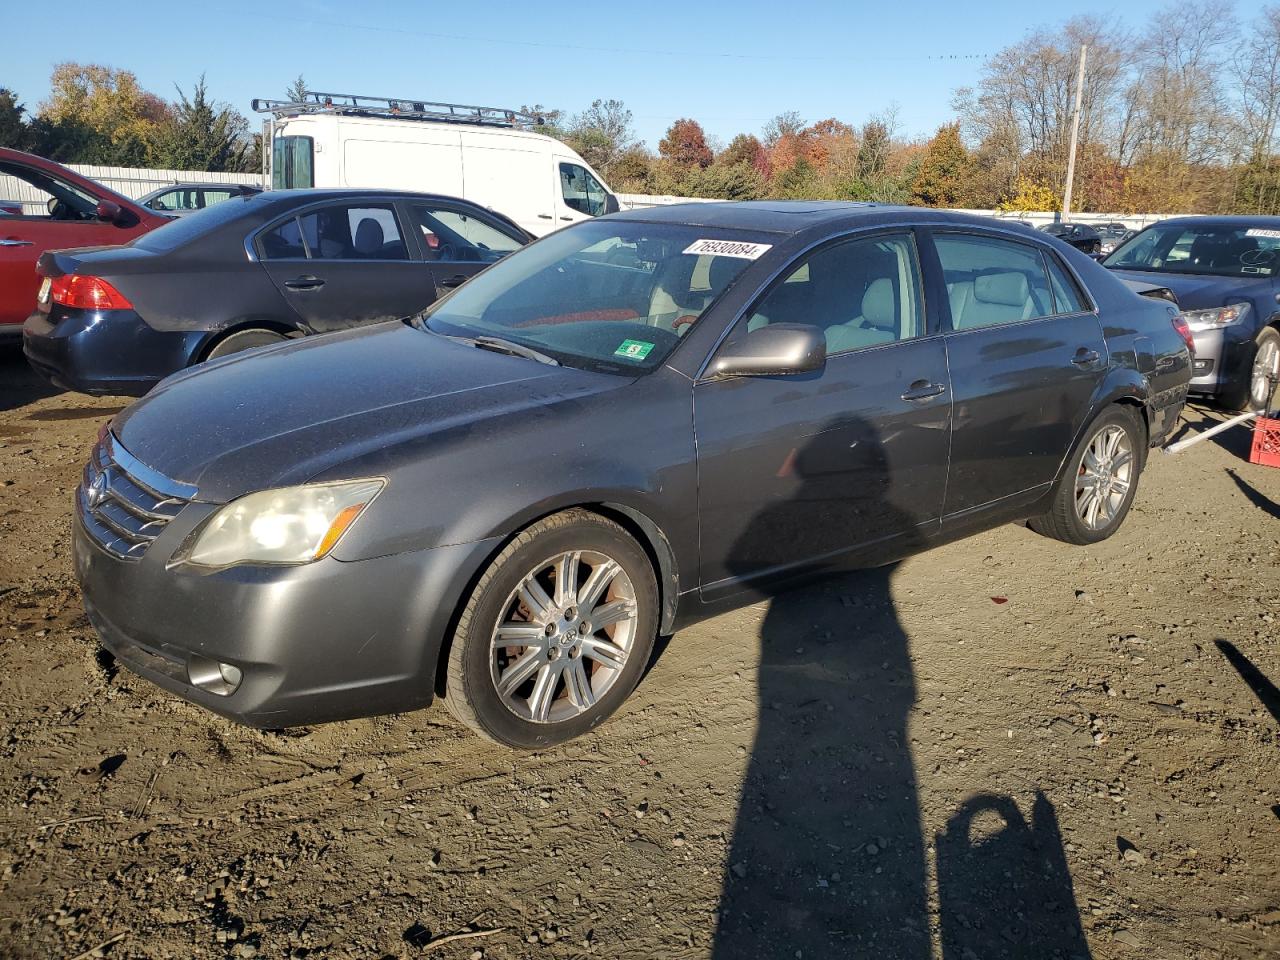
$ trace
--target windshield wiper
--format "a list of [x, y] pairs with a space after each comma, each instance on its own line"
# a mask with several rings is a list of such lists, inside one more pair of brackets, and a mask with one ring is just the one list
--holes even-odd
[[524, 344], [502, 338], [490, 336], [478, 336], [470, 339], [476, 347], [526, 358], [550, 365], [559, 366], [559, 361], [550, 356]]

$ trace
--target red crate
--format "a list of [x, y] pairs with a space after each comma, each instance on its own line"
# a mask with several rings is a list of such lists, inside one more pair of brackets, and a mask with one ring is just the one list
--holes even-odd
[[1269, 418], [1259, 416], [1255, 422], [1252, 447], [1249, 462], [1257, 464], [1280, 467], [1280, 419]]

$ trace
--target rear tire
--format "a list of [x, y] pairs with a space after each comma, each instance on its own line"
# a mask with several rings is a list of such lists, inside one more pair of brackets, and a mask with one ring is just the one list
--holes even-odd
[[204, 360], [216, 360], [252, 348], [276, 344], [286, 341], [288, 337], [274, 331], [257, 328], [236, 331], [218, 340], [206, 354]]
[[657, 632], [659, 604], [654, 570], [644, 549], [619, 525], [587, 510], [574, 509], [540, 520], [514, 538], [489, 565], [467, 599], [452, 640], [447, 663], [445, 704], [453, 715], [485, 739], [516, 748], [535, 749], [557, 745], [591, 730], [613, 714], [635, 688], [650, 658]]
[[1265, 328], [1255, 340], [1255, 353], [1240, 381], [1227, 387], [1218, 397], [1218, 402], [1223, 408], [1235, 412], [1250, 410], [1256, 412], [1266, 412], [1272, 397], [1271, 385], [1267, 378], [1267, 373], [1280, 373], [1280, 332], [1273, 328]]
[[1077, 545], [1097, 543], [1113, 535], [1122, 524], [1133, 502], [1145, 457], [1146, 433], [1140, 415], [1132, 406], [1114, 403], [1099, 414], [1084, 432], [1082, 441], [1072, 453], [1055, 490], [1050, 511], [1029, 521], [1030, 527], [1042, 535]]

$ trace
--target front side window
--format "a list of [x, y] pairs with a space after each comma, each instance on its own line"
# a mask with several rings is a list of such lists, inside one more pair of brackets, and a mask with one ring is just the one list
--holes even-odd
[[1210, 222], [1190, 225], [1155, 225], [1144, 230], [1119, 247], [1102, 262], [1106, 267], [1148, 272], [1196, 274], [1230, 277], [1274, 277], [1280, 264], [1280, 229], [1242, 224], [1223, 224]]
[[98, 199], [68, 181], [42, 170], [11, 162], [0, 162], [0, 190], [6, 177], [11, 177], [20, 182], [29, 198], [23, 197], [24, 215], [43, 217], [57, 221], [98, 220], [96, 211]]
[[920, 276], [914, 243], [910, 235], [894, 235], [844, 241], [819, 250], [789, 272], [744, 319], [748, 331], [773, 323], [806, 324], [821, 327], [826, 337], [828, 355], [871, 347], [919, 336], [924, 330]]
[[[551, 235], [498, 261], [414, 321], [434, 333], [464, 338], [497, 337], [539, 350], [565, 364], [625, 374], [656, 369], [753, 259], [767, 252], [775, 239], [770, 235], [678, 225], [604, 220], [584, 223]], [[720, 246], [710, 241], [732, 241]]]
[[939, 234], [934, 238], [947, 289], [953, 330], [962, 330], [1011, 323], [1053, 315], [1055, 308], [1043, 257], [1038, 247], [979, 235]]
[[606, 211], [607, 192], [603, 185], [583, 166], [562, 161], [559, 166], [562, 194], [565, 204], [578, 212], [592, 216], [602, 215]]
[[468, 214], [428, 204], [411, 204], [410, 208], [412, 219], [421, 233], [426, 259], [433, 261], [493, 262], [522, 246], [524, 241]]
[[314, 185], [313, 158], [313, 138], [305, 136], [279, 136], [274, 138], [272, 145], [272, 184], [277, 189], [310, 188]]
[[365, 260], [397, 261], [409, 259], [393, 208], [389, 206], [343, 205], [326, 207], [297, 216], [266, 231], [260, 237], [260, 248], [265, 259]]

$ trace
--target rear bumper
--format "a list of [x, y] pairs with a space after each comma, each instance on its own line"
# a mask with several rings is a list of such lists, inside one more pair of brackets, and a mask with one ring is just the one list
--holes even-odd
[[16, 342], [21, 340], [23, 335], [23, 324], [7, 324], [0, 324], [0, 344], [6, 344]]
[[167, 376], [188, 366], [206, 335], [202, 332], [164, 332], [153, 329], [133, 311], [98, 311], [69, 310], [59, 314], [32, 313], [21, 329], [24, 353], [33, 368], [57, 387], [88, 394], [141, 396]]
[[[472, 559], [490, 547], [486, 542], [439, 548], [359, 561], [324, 560], [292, 567], [245, 566], [205, 573], [167, 567], [169, 529], [137, 560], [123, 560], [100, 549], [78, 520], [74, 523], [73, 554], [87, 614], [102, 642], [130, 670], [185, 699], [238, 722], [261, 728], [277, 728], [417, 709], [431, 702], [439, 651]], [[227, 663], [242, 672], [241, 684], [226, 696], [193, 684], [189, 666]], [[170, 526], [185, 527], [191, 523], [183, 517]]]

